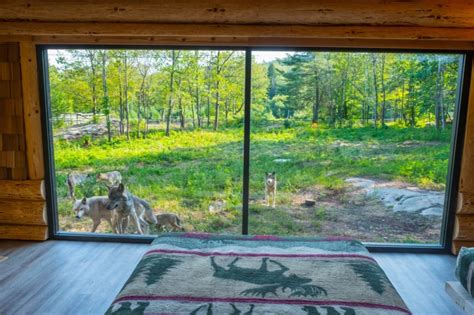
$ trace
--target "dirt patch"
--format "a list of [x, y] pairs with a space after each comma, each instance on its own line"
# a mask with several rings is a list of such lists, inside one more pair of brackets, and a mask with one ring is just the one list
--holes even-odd
[[[440, 239], [441, 217], [433, 216], [425, 216], [418, 213], [396, 212], [386, 207], [383, 202], [376, 198], [368, 196], [361, 188], [349, 186], [339, 190], [329, 190], [317, 185], [297, 192], [288, 196], [291, 201], [288, 205], [277, 204], [276, 211], [282, 211], [288, 214], [297, 226], [298, 234], [329, 236], [345, 236], [368, 242], [419, 243], [438, 243]], [[316, 205], [309, 207], [305, 205], [306, 200], [316, 200]], [[394, 187], [398, 183], [393, 183]]]

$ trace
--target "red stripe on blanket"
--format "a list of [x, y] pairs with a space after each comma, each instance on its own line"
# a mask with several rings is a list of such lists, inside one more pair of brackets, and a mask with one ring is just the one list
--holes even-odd
[[377, 309], [394, 310], [406, 313], [411, 315], [410, 311], [401, 307], [389, 305], [375, 303], [351, 301], [323, 300], [318, 300], [286, 299], [276, 300], [278, 299], [254, 298], [229, 298], [207, 297], [177, 296], [162, 296], [152, 295], [146, 296], [134, 295], [132, 296], [126, 296], [116, 299], [113, 304], [123, 301], [133, 300], [131, 301], [142, 300], [169, 300], [183, 302], [196, 302], [203, 303], [212, 302], [235, 303], [274, 304], [297, 305], [325, 305], [346, 306], [361, 307]]
[[[256, 236], [248, 237], [230, 236], [229, 240], [248, 241], [273, 241], [282, 242], [280, 241], [287, 242], [325, 242], [348, 241], [353, 241], [353, 238], [338, 236], [316, 239], [306, 238], [308, 239], [295, 239], [295, 240], [287, 238], [270, 235], [254, 235]], [[178, 235], [174, 236], [175, 237], [193, 238], [200, 239], [212, 239], [213, 236], [217, 235], [212, 233], [198, 232], [188, 232], [186, 233], [182, 233]]]
[[185, 254], [201, 256], [227, 256], [250, 257], [269, 257], [292, 258], [330, 258], [328, 259], [337, 258], [351, 258], [364, 259], [376, 262], [372, 257], [356, 254], [283, 254], [261, 253], [241, 253], [229, 252], [225, 253], [221, 252], [202, 252], [194, 251], [176, 250], [158, 249], [151, 250], [145, 253], [146, 255], [158, 253], [165, 254]]

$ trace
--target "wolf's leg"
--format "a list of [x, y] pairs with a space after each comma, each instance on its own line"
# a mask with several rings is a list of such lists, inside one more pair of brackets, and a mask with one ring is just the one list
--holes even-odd
[[171, 222], [170, 224], [173, 228], [174, 231], [180, 230], [184, 229], [176, 222]]
[[139, 233], [140, 234], [144, 234], [141, 227], [139, 220], [139, 219], [135, 210], [136, 209], [132, 209], [131, 213], [130, 213], [132, 217], [132, 218], [134, 221], [136, 226]]
[[267, 185], [265, 185], [265, 203], [268, 207], [269, 205], [269, 193], [268, 195]]
[[128, 215], [124, 217], [123, 216], [121, 223], [121, 229], [122, 229], [121, 233], [124, 234], [126, 233], [126, 230], [128, 226], [129, 222], [129, 217]]
[[91, 233], [94, 233], [95, 232], [97, 228], [100, 223], [100, 220], [96, 220], [98, 221], [94, 221], [93, 224], [91, 231]]
[[112, 232], [112, 233], [116, 233], [115, 228], [113, 222], [114, 221], [110, 218], [106, 218], [106, 220], [109, 224], [111, 228]]
[[276, 191], [274, 191], [272, 195], [272, 208], [275, 208], [276, 200]]

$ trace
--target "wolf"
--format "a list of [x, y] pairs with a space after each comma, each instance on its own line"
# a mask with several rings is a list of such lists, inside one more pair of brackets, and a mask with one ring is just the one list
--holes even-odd
[[277, 180], [276, 173], [274, 170], [273, 172], [269, 172], [265, 173], [265, 201], [267, 206], [271, 205], [270, 204], [270, 196], [272, 199], [272, 208], [275, 208], [276, 199], [277, 187]]
[[75, 187], [80, 184], [86, 181], [89, 177], [89, 175], [84, 173], [79, 173], [74, 172], [67, 174], [66, 184], [68, 188], [68, 198], [73, 199], [75, 199]]
[[116, 214], [114, 224], [118, 233], [122, 234], [125, 233], [130, 217], [137, 228], [139, 234], [148, 233], [149, 224], [157, 224], [157, 220], [153, 213], [153, 211], [148, 203], [144, 200], [134, 195], [128, 191], [122, 183], [120, 184], [109, 188], [107, 210], [116, 210]]
[[83, 215], [90, 217], [93, 221], [91, 232], [94, 233], [102, 220], [106, 220], [110, 225], [112, 229], [113, 233], [118, 233], [117, 232], [112, 222], [115, 214], [115, 210], [107, 210], [108, 200], [108, 196], [95, 196], [95, 197], [79, 199], [74, 202], [73, 209], [76, 215], [76, 219], [81, 219]]
[[156, 215], [157, 222], [156, 226], [158, 230], [164, 230], [166, 226], [170, 227], [173, 231], [179, 230], [184, 231], [184, 228], [179, 224], [181, 223], [179, 218], [177, 215], [170, 213], [162, 213], [164, 214], [160, 214]]
[[118, 185], [122, 182], [122, 176], [120, 172], [118, 171], [112, 171], [110, 172], [102, 173], [98, 173], [96, 176], [96, 180], [105, 183], [107, 187], [111, 186]]

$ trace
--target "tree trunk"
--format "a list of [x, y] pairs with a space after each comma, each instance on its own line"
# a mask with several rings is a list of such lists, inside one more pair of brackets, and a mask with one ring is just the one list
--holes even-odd
[[377, 84], [376, 65], [377, 65], [376, 58], [374, 54], [372, 54], [372, 64], [374, 88], [374, 106], [373, 113], [374, 127], [377, 128], [378, 120], [378, 88]]
[[88, 49], [88, 54], [91, 70], [90, 86], [92, 91], [92, 99], [93, 109], [92, 107], [93, 119], [94, 123], [98, 122], [97, 121], [97, 116], [96, 118], [97, 110], [97, 95], [96, 82], [95, 80], [97, 75], [96, 74], [96, 55], [95, 51], [89, 50]]
[[166, 117], [166, 128], [165, 135], [168, 136], [170, 135], [170, 125], [172, 112], [174, 92], [174, 77], [176, 58], [176, 54], [175, 50], [172, 50], [172, 61], [170, 73], [170, 82], [169, 86], [170, 92], [168, 103], [168, 107]]
[[119, 131], [120, 135], [123, 135], [124, 133], [124, 122], [123, 124], [124, 116], [124, 110], [122, 85], [122, 81], [121, 77], [122, 69], [121, 64], [119, 64], [118, 74], [118, 78], [119, 96]]
[[127, 53], [125, 50], [124, 57], [124, 93], [125, 109], [126, 129], [126, 136], [128, 141], [130, 138], [130, 133], [129, 135], [130, 129], [129, 113], [130, 107], [129, 109], [128, 94], [128, 64]]
[[444, 111], [443, 88], [444, 84], [443, 80], [444, 74], [444, 68], [441, 61], [441, 58], [438, 57], [438, 67], [436, 85], [436, 94], [435, 117], [436, 129], [445, 129], [445, 115]]
[[385, 124], [386, 103], [386, 91], [384, 78], [385, 62], [385, 55], [382, 55], [381, 72], [381, 79], [382, 91], [383, 99], [381, 111], [381, 121], [382, 127], [386, 127]]
[[102, 51], [102, 72], [103, 96], [103, 105], [104, 113], [106, 117], [106, 122], [108, 138], [108, 141], [111, 142], [111, 132], [110, 111], [110, 107], [109, 100], [107, 83], [106, 68], [106, 64], [107, 60], [106, 51]]

